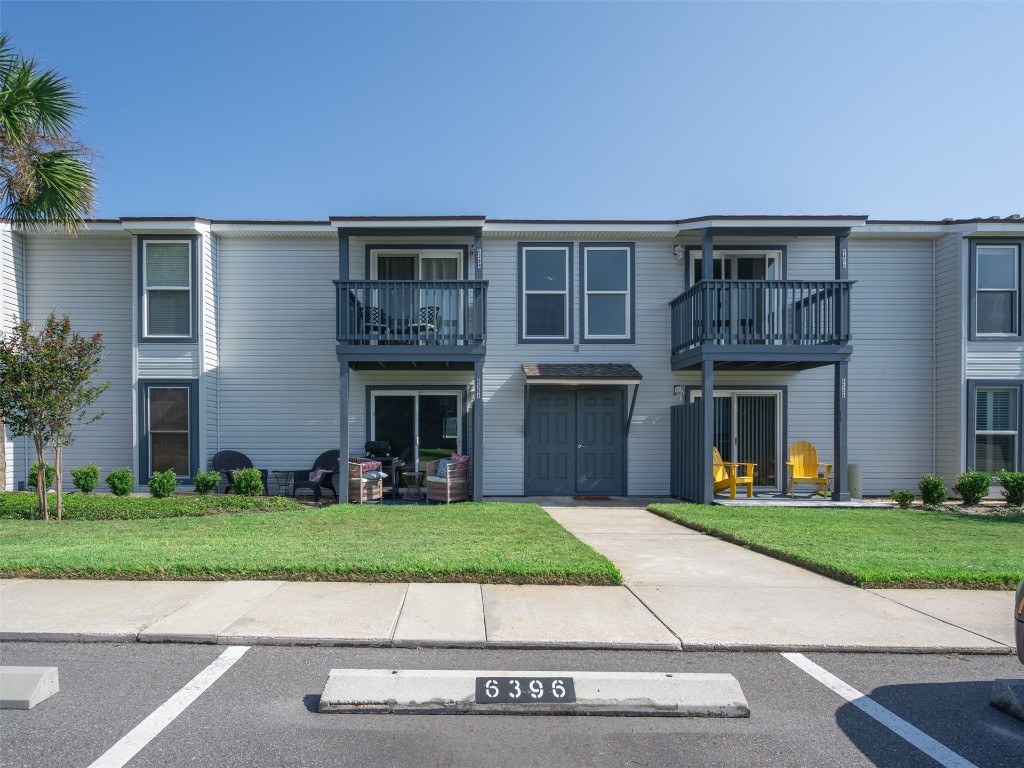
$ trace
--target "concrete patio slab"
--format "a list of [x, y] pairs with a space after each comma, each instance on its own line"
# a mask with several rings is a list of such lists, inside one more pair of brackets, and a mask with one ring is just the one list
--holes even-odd
[[[564, 672], [543, 671], [332, 669], [320, 700], [320, 713], [377, 714], [627, 715], [639, 716], [748, 717], [751, 712], [738, 682], [732, 675], [713, 673]], [[477, 701], [477, 677], [491, 678], [496, 694], [504, 682], [512, 692], [512, 682], [500, 678], [518, 678], [521, 694], [516, 701], [490, 703]], [[568, 699], [566, 684], [571, 678], [575, 701], [531, 701], [529, 681], [540, 681], [541, 697], [558, 679], [562, 695]]]
[[58, 667], [0, 666], [0, 709], [17, 709], [28, 710], [59, 692]]
[[278, 644], [385, 645], [390, 643], [407, 590], [408, 584], [382, 583], [311, 582], [289, 582], [255, 605], [220, 634], [220, 642], [236, 644]]
[[1015, 647], [1015, 639], [1013, 619], [1014, 611], [1014, 591], [915, 589], [874, 589], [874, 593], [945, 622], [978, 634], [1011, 647]]
[[482, 585], [488, 645], [497, 646], [580, 648], [675, 649], [680, 647], [678, 639], [624, 587], [610, 587]]
[[484, 645], [486, 638], [481, 588], [479, 584], [462, 583], [442, 584], [422, 584], [414, 583], [409, 585], [405, 600], [393, 637], [395, 645], [417, 647], [458, 645], [468, 647], [478, 647]]
[[1006, 645], [953, 626], [866, 591], [838, 584], [830, 588], [755, 588], [652, 586], [637, 586], [632, 588], [636, 595], [678, 635], [685, 649], [734, 649], [859, 651], [1009, 653]]
[[173, 642], [216, 643], [221, 632], [285, 583], [281, 581], [238, 581], [220, 583], [208, 592], [172, 614], [166, 616], [139, 633], [139, 640], [146, 642]]
[[3, 610], [0, 614], [0, 639], [42, 641], [56, 639], [84, 641], [135, 640], [140, 631], [216, 587], [214, 582], [37, 580], [27, 579], [4, 587]]

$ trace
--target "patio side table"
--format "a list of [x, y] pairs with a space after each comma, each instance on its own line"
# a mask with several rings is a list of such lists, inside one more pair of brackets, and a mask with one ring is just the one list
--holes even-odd
[[294, 490], [293, 486], [294, 480], [294, 471], [288, 470], [272, 470], [278, 486], [278, 496], [294, 496]]
[[417, 501], [422, 500], [425, 496], [420, 485], [426, 475], [425, 471], [413, 471], [403, 472], [402, 476], [406, 484], [406, 492], [404, 497], [406, 501]]

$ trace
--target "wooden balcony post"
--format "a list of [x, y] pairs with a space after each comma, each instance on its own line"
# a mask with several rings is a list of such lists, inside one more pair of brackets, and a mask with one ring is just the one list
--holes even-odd
[[714, 398], [713, 375], [714, 364], [712, 360], [707, 359], [702, 362], [702, 419], [703, 425], [700, 448], [703, 454], [703, 470], [701, 480], [701, 493], [700, 504], [714, 504], [714, 479], [712, 474], [714, 434]]
[[847, 422], [848, 410], [847, 399], [849, 361], [845, 359], [835, 363], [834, 380], [834, 421], [833, 432], [834, 440], [833, 458], [834, 465], [832, 474], [833, 482], [832, 501], [850, 501], [850, 494], [847, 483]]

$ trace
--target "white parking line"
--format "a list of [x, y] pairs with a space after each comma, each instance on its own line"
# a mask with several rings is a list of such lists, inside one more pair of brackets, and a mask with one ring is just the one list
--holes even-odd
[[907, 741], [946, 768], [978, 768], [974, 764], [957, 754], [898, 716], [808, 659], [801, 653], [781, 653], [782, 656], [865, 713]]
[[206, 668], [90, 765], [89, 768], [121, 768], [155, 737], [244, 655], [250, 646], [233, 646], [228, 648]]

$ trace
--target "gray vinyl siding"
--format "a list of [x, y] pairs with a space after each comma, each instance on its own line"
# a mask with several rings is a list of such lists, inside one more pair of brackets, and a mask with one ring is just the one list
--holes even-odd
[[[524, 404], [525, 382], [521, 367], [523, 362], [593, 363], [606, 362], [632, 363], [643, 375], [628, 440], [627, 488], [631, 495], [666, 495], [669, 489], [669, 430], [668, 409], [674, 402], [673, 385], [684, 380], [670, 370], [669, 301], [683, 290], [684, 265], [673, 257], [671, 242], [636, 240], [636, 285], [635, 344], [517, 344], [517, 240], [487, 238], [483, 243], [484, 276], [488, 281], [488, 341], [483, 380], [485, 439], [484, 490], [485, 495], [520, 495], [524, 493]], [[575, 247], [573, 272], [578, 285], [574, 288], [573, 321], [578, 339], [579, 311], [579, 247]]]
[[256, 465], [267, 470], [309, 468], [320, 452], [337, 447], [339, 432], [339, 367], [335, 350], [335, 289], [332, 282], [338, 275], [338, 247], [336, 238], [221, 238], [218, 243], [219, 315], [219, 445], [207, 444], [206, 467], [217, 449], [239, 451], [249, 456]]
[[1000, 341], [968, 342], [966, 346], [966, 379], [1006, 379], [1019, 380], [1024, 379], [1024, 341], [1019, 339], [1012, 341]]
[[151, 379], [167, 379], [198, 378], [200, 371], [200, 355], [196, 344], [186, 342], [184, 343], [165, 343], [158, 345], [151, 344], [139, 345], [137, 353], [137, 364], [138, 378], [142, 380]]
[[963, 470], [965, 460], [966, 389], [965, 380], [965, 344], [967, 335], [966, 314], [964, 310], [966, 297], [966, 241], [958, 234], [948, 234], [936, 239], [935, 289], [936, 293], [935, 316], [935, 472], [950, 480]]
[[850, 277], [855, 280], [852, 314], [853, 353], [849, 381], [849, 462], [861, 464], [865, 494], [887, 494], [891, 488], [916, 489], [919, 477], [933, 468], [934, 357], [933, 352], [933, 259], [931, 239], [902, 239], [882, 240], [850, 238]]
[[[200, 306], [201, 326], [200, 330], [202, 375], [199, 390], [204, 410], [201, 415], [200, 442], [200, 456], [211, 456], [218, 450], [219, 440], [219, 342], [218, 309], [218, 237], [208, 233], [202, 239], [201, 265], [202, 277], [202, 294]], [[201, 462], [201, 469], [206, 467], [205, 463]]]
[[[114, 468], [135, 466], [134, 447], [136, 443], [132, 356], [133, 327], [132, 280], [132, 239], [127, 236], [102, 237], [89, 235], [77, 237], [33, 236], [27, 239], [25, 251], [28, 318], [36, 328], [42, 325], [51, 311], [69, 316], [76, 332], [90, 336], [98, 330], [103, 334], [103, 359], [97, 379], [111, 381], [111, 387], [99, 397], [92, 410], [103, 410], [107, 414], [97, 422], [81, 427], [76, 442], [64, 450], [64, 482], [66, 488], [72, 488], [70, 469], [93, 462], [101, 467], [100, 490], [106, 490], [102, 478]], [[35, 460], [33, 448], [23, 448], [18, 451], [17, 480], [24, 480], [28, 468]], [[46, 460], [53, 461], [49, 451]]]
[[[0, 228], [0, 332], [7, 334], [24, 315], [24, 245], [22, 236], [5, 226]], [[16, 464], [18, 460], [13, 439], [5, 429], [3, 434], [6, 463], [5, 477], [0, 478], [0, 489], [16, 489]]]

